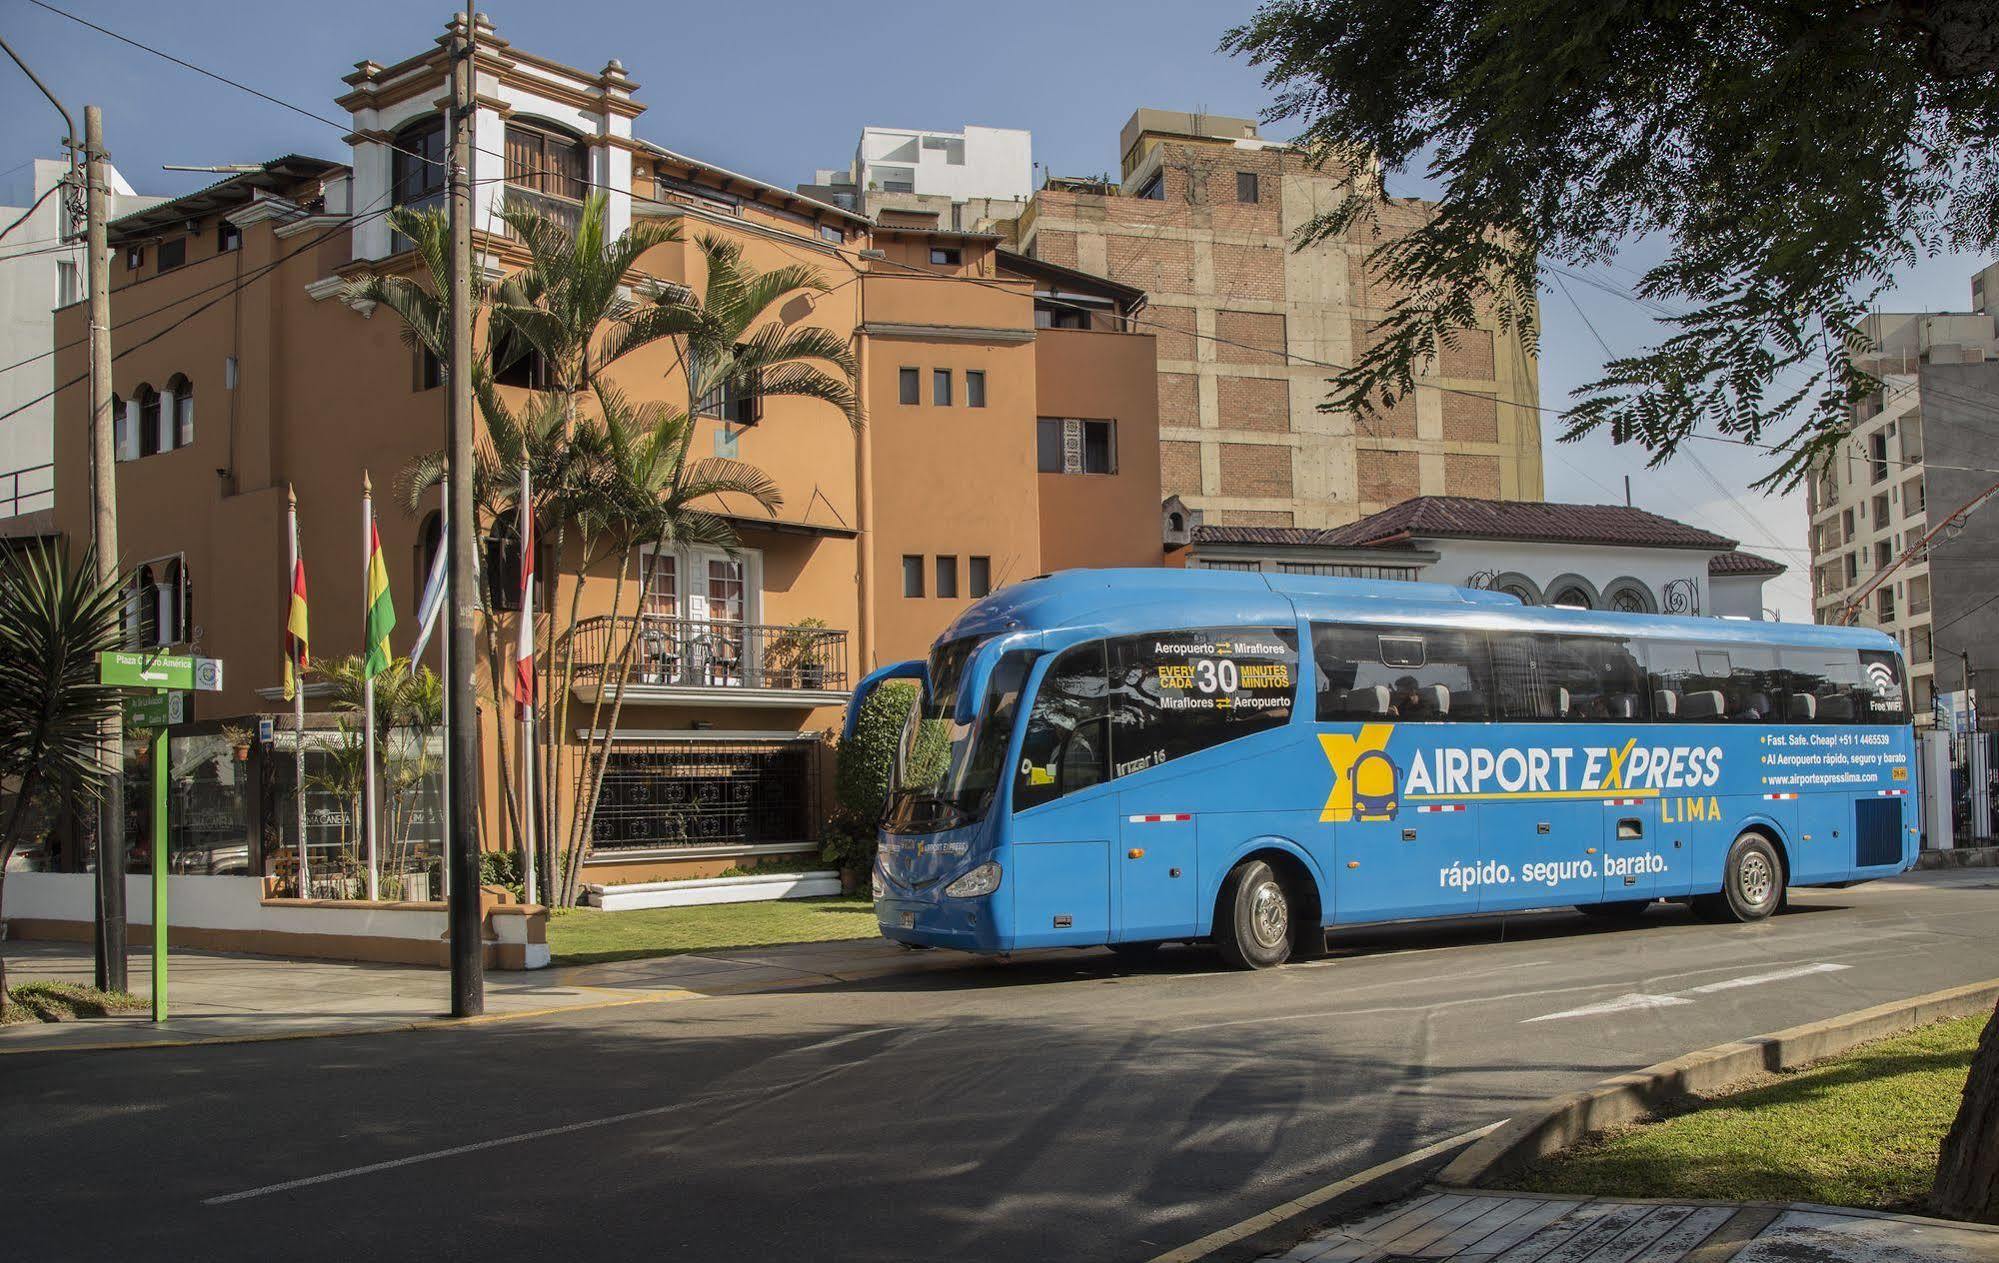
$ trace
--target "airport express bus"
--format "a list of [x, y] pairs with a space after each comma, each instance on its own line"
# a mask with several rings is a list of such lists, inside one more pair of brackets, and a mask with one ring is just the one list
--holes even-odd
[[1142, 951], [1167, 941], [1211, 940], [1230, 965], [1254, 969], [1325, 951], [1325, 926], [1572, 906], [1601, 918], [1635, 917], [1657, 900], [1685, 901], [1715, 920], [1757, 921], [1781, 907], [1787, 886], [1842, 885], [1907, 870], [1917, 849], [1904, 663], [1893, 638], [1874, 630], [1526, 606], [1507, 594], [1421, 583], [1162, 569], [1063, 572], [1010, 586], [972, 605], [938, 639], [928, 659], [880, 668], [859, 685], [847, 723], [882, 680], [907, 676], [921, 687], [904, 729], [880, 829], [872, 895], [883, 935], [910, 944], [994, 953], [1067, 945]]

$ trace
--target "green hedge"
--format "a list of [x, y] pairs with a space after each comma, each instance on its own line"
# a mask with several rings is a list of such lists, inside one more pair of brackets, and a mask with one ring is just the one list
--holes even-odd
[[[853, 736], [841, 742], [836, 752], [835, 783], [836, 809], [826, 831], [825, 860], [859, 876], [867, 872], [874, 861], [877, 825], [889, 790], [895, 755], [909, 711], [917, 696], [917, 684], [907, 680], [891, 680], [877, 687], [862, 705]], [[934, 735], [926, 731], [919, 758], [933, 757], [932, 744], [940, 744], [945, 736], [941, 730]]]

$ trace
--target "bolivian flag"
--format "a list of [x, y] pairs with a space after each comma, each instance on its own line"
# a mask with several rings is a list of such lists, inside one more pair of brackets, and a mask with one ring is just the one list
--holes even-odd
[[287, 620], [285, 643], [284, 700], [293, 701], [309, 663], [308, 611], [306, 570], [303, 559], [299, 558], [295, 563], [292, 590]]
[[370, 545], [366, 575], [366, 592], [367, 606], [365, 626], [366, 654], [363, 671], [365, 678], [372, 678], [387, 669], [391, 661], [390, 636], [396, 622], [388, 577], [376, 523], [370, 519]]

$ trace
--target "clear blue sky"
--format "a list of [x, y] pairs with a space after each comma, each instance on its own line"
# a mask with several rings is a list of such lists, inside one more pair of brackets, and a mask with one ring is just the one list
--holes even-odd
[[[1037, 161], [1060, 175], [1115, 171], [1118, 127], [1141, 104], [1256, 117], [1269, 99], [1255, 72], [1214, 50], [1222, 32], [1254, 8], [1244, 0], [1026, 0], [1000, 9], [966, 4], [878, 5], [862, 10], [751, 0], [725, 4], [638, 4], [623, 0], [497, 0], [485, 7], [506, 39], [551, 58], [594, 70], [615, 55], [641, 85], [641, 136], [785, 187], [847, 160], [863, 124], [955, 129], [967, 123], [1031, 129]], [[15, 0], [4, 21], [7, 38], [78, 114], [86, 100], [103, 106], [113, 160], [141, 192], [178, 193], [213, 178], [162, 172], [159, 165], [253, 161], [293, 151], [344, 160], [341, 131], [271, 105]], [[69, 0], [64, 6], [111, 29], [329, 117], [351, 64], [368, 57], [386, 63], [415, 53], [442, 30], [451, 8], [390, 0], [254, 5], [235, 0]], [[1719, 531], [1793, 566], [1765, 595], [1787, 618], [1810, 619], [1802, 496], [1767, 499], [1747, 489], [1762, 467], [1755, 452], [1708, 442], [1690, 445], [1720, 487], [1685, 458], [1648, 471], [1643, 453], [1598, 439], [1557, 445], [1557, 419], [1545, 417], [1548, 498], [1616, 503], [1630, 473], [1635, 504]], [[1627, 296], [1636, 273], [1613, 266], [1543, 287], [1542, 404], [1558, 409], [1607, 359], [1602, 342], [1622, 354], [1656, 336], [1648, 314]], [[0, 65], [0, 168], [58, 151], [59, 119], [11, 65]], [[1882, 305], [1893, 310], [1963, 310], [1974, 259], [1940, 259], [1910, 270]], [[1395, 192], [1426, 192], [1421, 180], [1403, 179]], [[1643, 268], [1644, 250], [1635, 247], [1623, 267]]]

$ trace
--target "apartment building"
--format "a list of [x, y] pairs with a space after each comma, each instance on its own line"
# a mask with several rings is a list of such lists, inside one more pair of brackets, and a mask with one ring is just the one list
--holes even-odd
[[[729, 455], [764, 470], [783, 492], [778, 514], [718, 502], [741, 536], [735, 551], [686, 546], [594, 563], [570, 634], [582, 648], [569, 726], [554, 736], [572, 761], [611, 673], [627, 673], [588, 882], [692, 874], [814, 848], [829, 780], [826, 742], [859, 675], [887, 661], [920, 655], [962, 609], [997, 586], [1059, 566], [1158, 564], [1154, 338], [1131, 325], [1142, 293], [1002, 251], [998, 236], [886, 225], [638, 137], [639, 87], [616, 60], [591, 73], [516, 49], [480, 19], [473, 175], [479, 264], [491, 275], [519, 268], [527, 257], [496, 212], [523, 204], [574, 221], [588, 192], [605, 192], [611, 233], [643, 221], [677, 221], [686, 239], [649, 251], [630, 277], [635, 295], [703, 286], [701, 236], [736, 242], [759, 270], [803, 263], [828, 283], [778, 304], [776, 320], [831, 330], [854, 348], [863, 426], [816, 399], [726, 399], [698, 420], [696, 456]], [[277, 710], [286, 597], [286, 499], [295, 489], [311, 592], [312, 652], [327, 659], [360, 650], [362, 631], [361, 485], [371, 473], [400, 624], [392, 648], [409, 651], [418, 593], [439, 538], [436, 512], [403, 513], [387, 490], [416, 456], [443, 447], [446, 401], [435, 363], [408, 348], [394, 315], [345, 301], [347, 283], [368, 273], [417, 274], [421, 266], [383, 211], [438, 203], [448, 38], [402, 61], [360, 61], [335, 104], [352, 117], [346, 161], [287, 156], [112, 224], [120, 532], [133, 598], [132, 640], [213, 654], [228, 662], [226, 692], [199, 696], [196, 732]], [[294, 845], [289, 756], [267, 760], [226, 826], [184, 840], [191, 847], [247, 849], [252, 873]], [[87, 407], [80, 387], [56, 396], [57, 521], [73, 539], [87, 536]], [[663, 345], [618, 361], [610, 376], [635, 399], [685, 404], [676, 353]], [[482, 735], [484, 830], [488, 846], [509, 846], [492, 715]], [[569, 620], [575, 553], [542, 558], [539, 609]], [[57, 312], [57, 378], [81, 373], [81, 308]], [[1041, 297], [1057, 288], [1093, 313], [1084, 328], [1041, 328]], [[620, 566], [651, 584], [644, 608], [611, 610]], [[307, 826], [311, 846], [332, 848], [347, 820], [333, 802]], [[203, 857], [177, 855], [184, 871], [215, 871]], [[638, 647], [628, 664], [611, 651], [630, 638]], [[510, 639], [514, 618], [501, 611], [494, 632]], [[278, 747], [295, 740], [278, 713]]]
[[1533, 501], [1543, 495], [1536, 360], [1518, 336], [1492, 321], [1443, 347], [1421, 381], [1448, 390], [1420, 389], [1386, 415], [1367, 419], [1321, 411], [1329, 365], [1350, 365], [1399, 296], [1369, 273], [1365, 257], [1385, 234], [1409, 231], [1431, 212], [1426, 202], [1399, 198], [1347, 239], [1295, 252], [1292, 237], [1304, 222], [1354, 193], [1345, 181], [1311, 167], [1295, 149], [1261, 137], [1252, 120], [1141, 108], [1121, 130], [1121, 181], [1049, 179], [1011, 229], [1022, 253], [1110, 278], [1146, 292], [1145, 323], [1158, 334], [1162, 486], [1213, 525], [1318, 528], [1340, 525], [1422, 494]]
[[887, 217], [947, 229], [977, 229], [1019, 216], [1033, 192], [1032, 134], [1026, 130], [971, 126], [952, 132], [866, 126], [847, 167], [816, 170], [813, 184], [799, 186], [800, 192], [873, 217]]
[[[1999, 576], [1990, 562], [1999, 534], [1990, 498], [1994, 485], [1992, 436], [1999, 421], [1999, 330], [1989, 309], [1955, 313], [1880, 313], [1868, 317], [1861, 328], [1868, 345], [1857, 360], [1884, 384], [1853, 411], [1850, 434], [1827, 464], [1807, 478], [1815, 620], [1878, 626], [1900, 640], [1909, 662], [1913, 705], [1919, 723], [1927, 722], [1937, 692], [1963, 689], [1966, 671], [1999, 668], [1993, 640], [1999, 621], [1988, 604]], [[1973, 279], [1974, 303], [1980, 305], [1994, 268]], [[1910, 551], [1946, 522], [1929, 549]]]
[[[51, 526], [56, 492], [52, 456], [55, 404], [49, 396], [58, 381], [48, 353], [53, 343], [54, 310], [84, 299], [86, 283], [81, 221], [60, 186], [71, 171], [68, 160], [36, 158], [18, 167], [0, 190], [0, 223], [14, 225], [0, 244], [0, 363], [9, 367], [0, 377], [0, 413], [8, 414], [0, 425], [0, 537], [44, 534]], [[120, 173], [107, 164], [108, 213], [115, 217], [163, 200], [138, 195]]]

